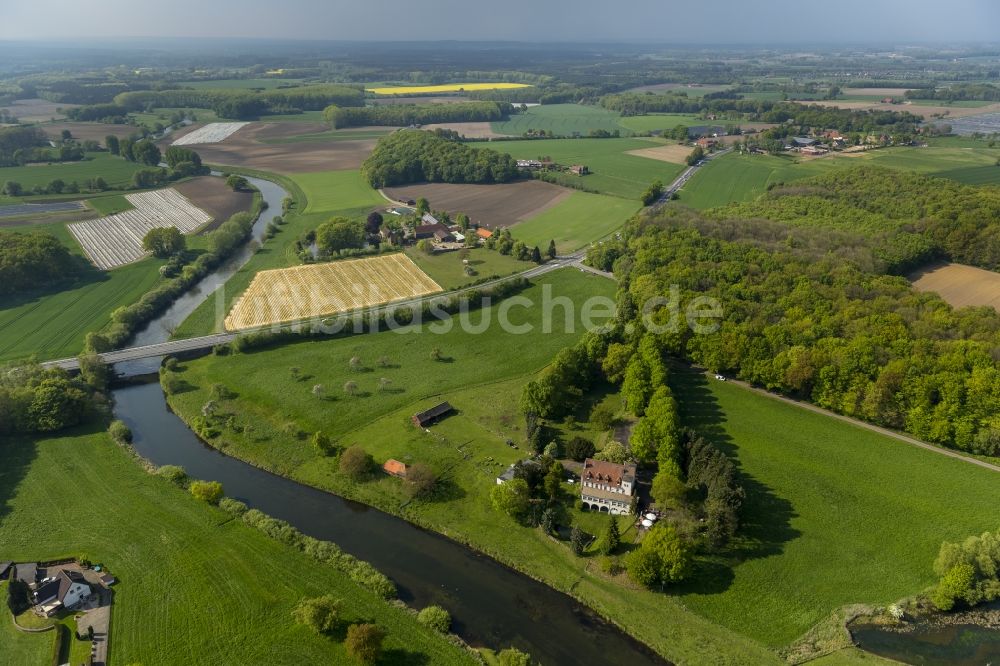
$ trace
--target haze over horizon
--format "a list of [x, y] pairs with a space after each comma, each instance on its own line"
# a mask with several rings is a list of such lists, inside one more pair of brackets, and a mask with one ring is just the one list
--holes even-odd
[[515, 0], [492, 6], [476, 6], [466, 0], [374, 0], [366, 3], [344, 0], [286, 0], [276, 3], [259, 0], [174, 1], [168, 8], [146, 11], [125, 0], [105, 0], [67, 5], [64, 0], [35, 0], [29, 3], [11, 3], [3, 9], [4, 22], [0, 23], [0, 40], [121, 37], [257, 38], [323, 40], [417, 41], [422, 40], [626, 41], [633, 40], [690, 43], [787, 44], [853, 42], [961, 42], [997, 41], [1000, 22], [1000, 4], [989, 0], [954, 0], [946, 6], [924, 0], [843, 0], [832, 5], [774, 0], [753, 7], [743, 0], [702, 0], [697, 3], [675, 0], [630, 0], [613, 6], [591, 0], [538, 2]]

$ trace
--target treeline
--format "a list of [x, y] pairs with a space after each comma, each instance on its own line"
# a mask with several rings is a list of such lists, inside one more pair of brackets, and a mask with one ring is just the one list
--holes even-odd
[[249, 119], [268, 114], [280, 114], [323, 109], [332, 104], [344, 107], [364, 105], [364, 92], [359, 88], [336, 85], [323, 84], [317, 85], [259, 91], [220, 89], [186, 89], [128, 92], [117, 95], [113, 103], [130, 111], [142, 111], [159, 107], [182, 108], [210, 108], [221, 118]]
[[1000, 87], [986, 83], [956, 83], [943, 88], [929, 87], [918, 88], [907, 90], [905, 94], [906, 99], [938, 100], [947, 102], [960, 101], [1000, 101]]
[[70, 378], [66, 372], [58, 369], [45, 369], [36, 364], [0, 367], [0, 435], [42, 432], [50, 432], [77, 425], [91, 417], [96, 409], [92, 389], [81, 380]]
[[91, 105], [69, 108], [64, 111], [66, 116], [71, 120], [80, 121], [99, 122], [111, 124], [125, 124], [129, 110], [124, 105], [109, 103]]
[[362, 165], [362, 173], [371, 186], [376, 188], [420, 182], [469, 183], [503, 183], [517, 178], [519, 174], [515, 161], [510, 155], [487, 149], [479, 149], [445, 138], [439, 133], [415, 130], [402, 130], [380, 138], [374, 150]]
[[729, 119], [781, 124], [787, 122], [800, 127], [813, 127], [835, 129], [845, 132], [895, 131], [912, 132], [923, 119], [907, 112], [893, 111], [847, 109], [782, 101], [750, 100], [729, 98], [719, 99], [704, 99], [690, 98], [685, 95], [652, 95], [628, 93], [601, 97], [599, 104], [604, 108], [619, 112], [626, 116], [658, 113], [715, 114]]
[[75, 256], [53, 235], [46, 233], [22, 233], [6, 231], [0, 231], [0, 295], [10, 294], [32, 290], [45, 289], [71, 279], [80, 274], [82, 266], [79, 258]]
[[44, 132], [36, 126], [16, 126], [0, 128], [0, 166], [10, 166], [26, 163], [25, 153], [29, 153], [39, 146], [48, 146], [48, 139]]
[[508, 104], [497, 102], [465, 102], [452, 104], [407, 105], [381, 105], [365, 107], [345, 107], [333, 105], [324, 109], [324, 119], [335, 128], [366, 126], [405, 126], [435, 123], [496, 121], [507, 118], [513, 108]]
[[[952, 309], [935, 294], [917, 292], [902, 278], [878, 274], [877, 261], [858, 236], [816, 227], [790, 228], [782, 223], [739, 220], [708, 221], [691, 211], [667, 209], [637, 217], [626, 228], [626, 240], [591, 252], [594, 263], [612, 262], [622, 285], [618, 304], [626, 325], [643, 326], [642, 306], [677, 286], [682, 303], [699, 296], [715, 298], [724, 310], [715, 333], [698, 335], [682, 322], [657, 336], [666, 352], [766, 388], [810, 401], [822, 408], [912, 434], [924, 440], [985, 455], [1000, 455], [1000, 427], [994, 413], [1000, 397], [1000, 367], [995, 354], [1000, 345], [1000, 314], [991, 308]], [[662, 323], [670, 313], [662, 312], [652, 319]]]
[[960, 543], [943, 543], [934, 564], [935, 573], [940, 577], [930, 599], [941, 611], [949, 611], [958, 605], [971, 606], [994, 601], [1000, 597], [1000, 530], [970, 537]]
[[872, 239], [876, 256], [883, 261], [887, 272], [902, 274], [940, 257], [993, 270], [1000, 269], [1000, 189], [966, 185], [950, 180], [876, 167], [859, 167], [776, 187], [755, 201], [732, 205], [709, 213], [715, 218], [763, 218], [798, 225], [822, 227], [860, 233]]

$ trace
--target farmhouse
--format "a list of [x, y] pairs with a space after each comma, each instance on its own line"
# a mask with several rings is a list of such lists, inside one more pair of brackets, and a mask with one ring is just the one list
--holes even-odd
[[391, 476], [394, 476], [398, 478], [406, 478], [407, 466], [403, 463], [394, 459], [389, 459], [384, 463], [382, 467], [385, 472]]
[[80, 572], [63, 569], [55, 577], [45, 579], [37, 588], [33, 594], [35, 605], [40, 607], [49, 616], [60, 608], [73, 608], [92, 593], [92, 589]]
[[493, 232], [488, 229], [484, 228], [477, 228], [476, 233], [477, 237], [484, 240], [493, 237]]
[[632, 513], [632, 502], [635, 492], [636, 468], [635, 464], [623, 465], [587, 458], [581, 473], [581, 500], [586, 509], [622, 515]]
[[697, 140], [696, 144], [704, 149], [713, 148], [719, 143], [715, 138], [702, 137]]
[[443, 224], [439, 222], [419, 225], [415, 227], [413, 237], [415, 240], [419, 240], [433, 238], [439, 242], [450, 242], [454, 241], [454, 237], [450, 230]]
[[448, 413], [452, 412], [454, 408], [446, 401], [413, 415], [410, 420], [417, 426], [422, 428], [432, 424]]
[[521, 169], [536, 170], [541, 169], [543, 165], [540, 160], [517, 160], [516, 163], [517, 167]]

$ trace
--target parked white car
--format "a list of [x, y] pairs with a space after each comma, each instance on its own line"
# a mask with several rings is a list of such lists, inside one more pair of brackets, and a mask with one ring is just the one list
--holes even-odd
[[721, 381], [726, 381], [726, 377], [720, 374], [715, 374], [715, 379]]

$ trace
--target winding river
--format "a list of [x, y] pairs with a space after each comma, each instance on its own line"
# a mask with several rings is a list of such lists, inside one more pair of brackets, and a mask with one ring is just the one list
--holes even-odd
[[[154, 374], [148, 382], [114, 389], [115, 416], [130, 425], [136, 452], [156, 465], [179, 464], [193, 477], [220, 481], [228, 494], [272, 516], [289, 522], [307, 535], [337, 543], [343, 550], [367, 561], [392, 578], [399, 588], [400, 598], [417, 608], [436, 603], [450, 611], [454, 619], [453, 630], [470, 644], [500, 649], [512, 645], [528, 652], [541, 664], [594, 666], [627, 663], [633, 666], [664, 664], [664, 660], [572, 598], [449, 539], [362, 504], [268, 473], [206, 446], [169, 408]], [[132, 345], [145, 345], [168, 340], [172, 330], [244, 265], [255, 251], [249, 245], [182, 297], [169, 310], [138, 333]], [[268, 206], [254, 226], [253, 237], [259, 240], [268, 223], [279, 213], [286, 191], [270, 181], [249, 177], [250, 182], [260, 190]], [[155, 373], [162, 359], [148, 359], [115, 365], [117, 373], [133, 377]]]

